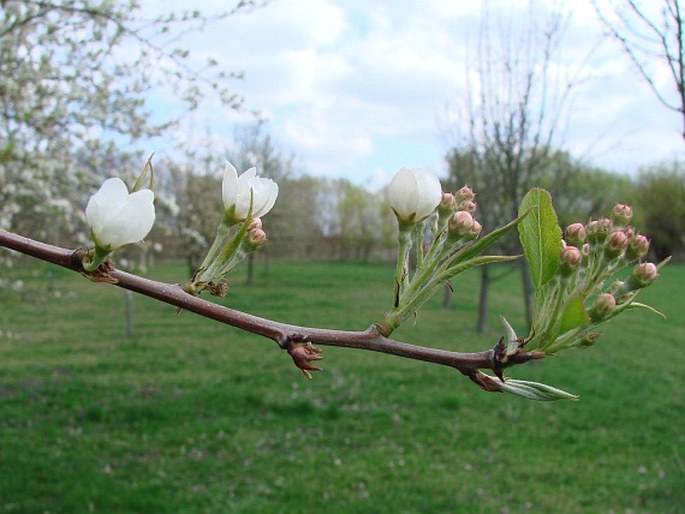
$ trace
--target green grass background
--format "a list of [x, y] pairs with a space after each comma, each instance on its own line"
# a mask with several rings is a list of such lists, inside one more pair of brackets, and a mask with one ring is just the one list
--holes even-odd
[[[581, 395], [581, 402], [539, 403], [482, 391], [449, 368], [358, 350], [325, 348], [324, 370], [308, 382], [272, 342], [142, 297], [135, 296], [135, 336], [124, 338], [124, 292], [114, 287], [92, 283], [66, 270], [38, 264], [12, 271], [26, 282], [25, 293], [0, 292], [0, 513], [284, 513], [685, 513], [685, 320], [682, 313], [685, 267], [672, 263], [640, 298], [669, 315], [666, 321], [641, 310], [614, 320], [596, 347], [517, 367], [509, 373], [517, 378], [543, 381]], [[384, 265], [273, 263], [267, 277], [258, 269], [256, 284], [248, 287], [238, 273], [224, 303], [259, 315], [310, 326], [361, 330], [380, 317], [390, 299], [393, 268]], [[457, 283], [452, 309], [444, 310], [438, 297], [425, 306], [415, 322], [395, 332], [398, 339], [458, 350], [489, 349], [501, 335], [497, 314], [522, 327], [519, 275], [514, 272], [493, 286], [489, 333], [474, 333], [478, 275], [472, 272]], [[152, 277], [169, 281], [184, 280], [184, 267], [165, 266], [152, 271]]]

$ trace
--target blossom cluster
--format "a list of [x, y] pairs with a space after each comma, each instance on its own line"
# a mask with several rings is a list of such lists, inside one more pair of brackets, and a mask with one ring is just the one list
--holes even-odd
[[[512, 259], [505, 256], [486, 256], [480, 255], [486, 248], [505, 233], [515, 227], [514, 222], [476, 242], [482, 230], [482, 226], [474, 217], [476, 209], [475, 193], [467, 185], [454, 192], [443, 192], [440, 182], [435, 174], [425, 169], [402, 168], [395, 175], [388, 186], [388, 201], [397, 218], [399, 230], [398, 235], [399, 250], [395, 276], [393, 310], [377, 325], [382, 332], [387, 335], [408, 318], [429, 298], [457, 274], [479, 265], [491, 262], [499, 262]], [[412, 271], [409, 265], [409, 255], [413, 248], [416, 254], [416, 265]], [[426, 224], [430, 221], [430, 233], [426, 233]]]
[[[593, 345], [600, 335], [598, 328], [600, 324], [618, 315], [627, 308], [637, 306], [649, 309], [646, 305], [633, 303], [640, 290], [652, 284], [658, 277], [660, 265], [644, 261], [649, 251], [650, 241], [630, 225], [633, 213], [629, 206], [617, 203], [609, 217], [602, 217], [584, 224], [574, 223], [565, 228], [565, 237], [562, 241], [557, 279], [547, 286], [540, 296], [544, 299], [539, 310], [537, 332], [532, 338], [531, 345], [546, 353], [554, 353], [564, 348]], [[572, 324], [572, 328], [565, 331], [553, 325], [554, 321], [568, 319], [574, 308], [580, 321]], [[630, 266], [627, 276], [617, 278], [621, 270]]]
[[[217, 236], [202, 265], [193, 278], [186, 286], [187, 291], [198, 294], [205, 288], [216, 294], [224, 294], [226, 289], [223, 279], [247, 254], [260, 248], [266, 242], [266, 233], [263, 229], [261, 218], [272, 209], [278, 196], [278, 186], [273, 180], [257, 176], [257, 168], [250, 168], [239, 176], [234, 166], [227, 162], [224, 169], [221, 192], [224, 205], [224, 215], [217, 229]], [[96, 193], [90, 197], [85, 210], [85, 215], [94, 248], [84, 256], [83, 265], [85, 270], [91, 272], [96, 270], [104, 261], [110, 253], [124, 246], [143, 240], [151, 230], [155, 220], [154, 195], [152, 188], [152, 167], [149, 161], [130, 192], [124, 182], [118, 178], [107, 178]], [[150, 189], [140, 186], [150, 172]]]

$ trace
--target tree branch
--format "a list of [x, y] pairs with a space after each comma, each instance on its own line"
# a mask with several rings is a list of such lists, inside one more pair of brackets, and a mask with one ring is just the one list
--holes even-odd
[[[497, 345], [491, 350], [469, 353], [455, 352], [401, 342], [383, 336], [376, 324], [363, 331], [350, 331], [297, 326], [260, 317], [213, 303], [185, 292], [180, 285], [160, 282], [115, 269], [111, 266], [99, 274], [87, 274], [83, 269], [81, 259], [85, 250], [81, 249], [75, 251], [51, 245], [5, 231], [0, 229], [0, 245], [24, 254], [80, 273], [95, 281], [106, 282], [200, 315], [273, 340], [290, 354], [298, 367], [309, 377], [308, 370], [318, 370], [309, 361], [321, 359], [320, 353], [311, 344], [362, 349], [448, 366], [456, 369], [485, 389], [489, 390], [477, 380], [479, 368], [501, 372], [503, 366], [497, 359]], [[523, 353], [508, 364], [522, 363], [539, 356], [532, 353]]]

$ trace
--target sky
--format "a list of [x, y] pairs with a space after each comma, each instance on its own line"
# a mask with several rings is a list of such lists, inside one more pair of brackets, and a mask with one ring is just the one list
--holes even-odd
[[[294, 154], [298, 170], [311, 175], [346, 179], [372, 189], [382, 187], [401, 166], [426, 167], [445, 177], [444, 155], [465, 131], [465, 99], [474, 86], [466, 77], [473, 77], [479, 28], [484, 7], [483, 2], [462, 0], [274, 0], [264, 7], [227, 18], [179, 42], [189, 48], [194, 59], [216, 58], [227, 71], [243, 71], [244, 78], [227, 84], [246, 100], [240, 113], [222, 109], [210, 99], [178, 129], [178, 136], [186, 141], [201, 140], [209, 129], [220, 160], [238, 128], [254, 121], [251, 111], [258, 110], [277, 146], [286, 155]], [[639, 167], [682, 156], [681, 117], [661, 105], [616, 43], [602, 36], [603, 31], [589, 0], [575, 0], [561, 3], [569, 14], [567, 26], [553, 65], [555, 82], [562, 85], [571, 75], [579, 79], [562, 120], [557, 144], [590, 164], [633, 175]], [[493, 0], [486, 3], [491, 20], [510, 20], [513, 31], [528, 14], [527, 2]], [[143, 9], [150, 13], [184, 8], [180, 0], [143, 0]], [[221, 1], [199, 0], [192, 4], [208, 14], [227, 4]], [[553, 0], [534, 0], [534, 11], [541, 21], [546, 18]], [[663, 68], [653, 67], [657, 82], [671, 95], [671, 80]], [[175, 151], [172, 145], [158, 144], [157, 155]], [[166, 109], [174, 107], [153, 101], [151, 105]], [[493, 30], [506, 23], [491, 21]]]

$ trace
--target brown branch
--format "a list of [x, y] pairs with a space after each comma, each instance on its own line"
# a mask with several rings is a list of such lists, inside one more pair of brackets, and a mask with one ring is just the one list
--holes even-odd
[[[385, 337], [375, 324], [363, 331], [350, 331], [297, 326], [260, 317], [213, 303], [188, 293], [179, 285], [156, 281], [118, 270], [111, 267], [98, 274], [89, 275], [84, 272], [81, 260], [84, 250], [71, 250], [51, 245], [5, 231], [0, 229], [0, 246], [52, 263], [85, 275], [92, 280], [106, 282], [203, 316], [273, 340], [291, 355], [296, 365], [309, 377], [309, 370], [318, 370], [311, 362], [321, 358], [320, 353], [311, 344], [362, 349], [453, 367], [473, 380], [479, 369], [489, 369], [501, 373], [502, 363], [498, 361], [496, 346], [491, 350], [469, 353], [455, 352], [405, 343]], [[533, 353], [523, 353], [510, 364], [520, 363], [538, 357]]]

